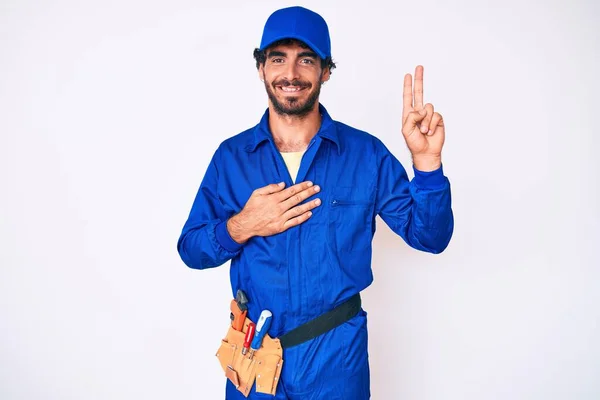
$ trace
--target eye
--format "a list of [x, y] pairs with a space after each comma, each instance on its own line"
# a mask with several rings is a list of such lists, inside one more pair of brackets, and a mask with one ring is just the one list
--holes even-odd
[[280, 63], [284, 61], [283, 58], [274, 58], [270, 60], [272, 61], [270, 62], [275, 63]]
[[314, 64], [314, 60], [310, 58], [305, 58], [304, 60], [303, 58], [301, 62], [305, 64]]

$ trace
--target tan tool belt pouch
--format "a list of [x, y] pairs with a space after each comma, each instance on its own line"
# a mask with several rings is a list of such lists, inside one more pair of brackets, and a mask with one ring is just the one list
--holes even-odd
[[283, 364], [282, 349], [278, 338], [273, 339], [267, 333], [264, 337], [261, 348], [254, 352], [253, 358], [249, 359], [250, 351], [242, 356], [242, 350], [246, 331], [251, 320], [246, 318], [242, 332], [235, 330], [230, 326], [226, 336], [222, 341], [216, 355], [227, 377], [246, 398], [249, 394], [252, 386], [256, 380], [256, 392], [275, 395]]

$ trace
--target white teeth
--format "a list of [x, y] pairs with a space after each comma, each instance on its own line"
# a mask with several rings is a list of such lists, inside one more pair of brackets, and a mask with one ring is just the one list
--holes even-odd
[[288, 92], [295, 92], [301, 90], [301, 88], [297, 87], [281, 87], [282, 90]]

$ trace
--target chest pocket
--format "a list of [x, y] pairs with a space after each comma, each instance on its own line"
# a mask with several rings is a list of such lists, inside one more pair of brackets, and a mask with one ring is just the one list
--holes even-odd
[[328, 225], [330, 245], [339, 253], [356, 252], [364, 251], [370, 248], [374, 232], [373, 228], [374, 224], [374, 199], [375, 191], [370, 189], [355, 187], [335, 187], [330, 193], [328, 198], [329, 212], [329, 216]]

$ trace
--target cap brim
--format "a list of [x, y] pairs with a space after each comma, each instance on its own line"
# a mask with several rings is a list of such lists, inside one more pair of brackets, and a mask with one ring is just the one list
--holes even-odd
[[287, 35], [277, 36], [272, 38], [269, 42], [265, 43], [259, 50], [264, 50], [270, 46], [277, 41], [285, 39], [295, 39], [299, 40], [303, 42], [319, 55], [319, 57], [323, 59], [327, 58], [327, 55], [325, 54], [309, 40], [300, 35], [291, 35]]

